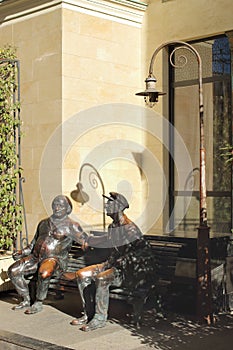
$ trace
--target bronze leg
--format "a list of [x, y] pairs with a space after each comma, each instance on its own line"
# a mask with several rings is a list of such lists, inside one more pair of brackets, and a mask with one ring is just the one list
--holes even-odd
[[88, 331], [104, 327], [106, 324], [107, 319], [108, 315], [109, 299], [109, 289], [110, 285], [116, 282], [116, 283], [120, 285], [121, 281], [116, 270], [112, 268], [105, 271], [100, 272], [96, 277], [96, 309], [95, 314], [92, 320], [86, 325], [82, 327], [83, 332], [84, 331]]
[[38, 272], [38, 279], [36, 296], [36, 300], [32, 306], [24, 312], [26, 313], [24, 314], [34, 314], [39, 312], [43, 309], [43, 305], [42, 303], [43, 301], [46, 297], [48, 292], [50, 280], [54, 273], [59, 267], [58, 260], [55, 258], [50, 258], [46, 259], [42, 262]]
[[91, 284], [95, 279], [97, 274], [104, 268], [104, 264], [95, 264], [97, 265], [92, 265], [79, 270], [76, 273], [77, 282], [82, 302], [83, 306], [83, 310], [84, 316], [80, 318], [77, 318], [71, 321], [72, 326], [73, 325], [80, 325], [84, 324], [93, 317], [94, 312], [93, 311], [93, 302], [92, 297], [93, 296], [89, 295], [91, 291]]
[[29, 275], [35, 273], [37, 269], [37, 262], [31, 257], [33, 256], [28, 256], [17, 261], [9, 267], [8, 271], [8, 275], [14, 285], [16, 289], [16, 290], [21, 297], [23, 297], [23, 301], [18, 305], [12, 308], [15, 310], [22, 309], [22, 308], [30, 306], [30, 298], [28, 284], [24, 277], [25, 275]]

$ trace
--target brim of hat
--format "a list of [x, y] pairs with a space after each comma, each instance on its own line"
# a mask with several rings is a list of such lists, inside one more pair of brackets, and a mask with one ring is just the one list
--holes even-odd
[[102, 195], [103, 197], [109, 200], [114, 201], [114, 199], [103, 194]]

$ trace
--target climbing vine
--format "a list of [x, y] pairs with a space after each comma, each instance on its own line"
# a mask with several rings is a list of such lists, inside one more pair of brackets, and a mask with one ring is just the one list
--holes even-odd
[[22, 213], [21, 206], [19, 203], [18, 189], [21, 172], [18, 159], [18, 145], [17, 140], [20, 130], [20, 122], [18, 117], [19, 109], [19, 103], [15, 97], [18, 86], [17, 76], [16, 51], [13, 47], [8, 46], [0, 49], [0, 185], [0, 249], [9, 249], [13, 244], [22, 227]]
[[232, 164], [233, 160], [233, 145], [232, 145], [228, 143], [226, 143], [222, 148], [221, 146], [220, 151], [222, 151], [221, 156], [222, 157], [225, 159], [226, 163], [228, 163]]

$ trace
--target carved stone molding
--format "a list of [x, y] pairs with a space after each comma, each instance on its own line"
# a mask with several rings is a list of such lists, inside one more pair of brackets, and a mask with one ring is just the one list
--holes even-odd
[[95, 16], [119, 22], [127, 23], [127, 24], [140, 27], [142, 23], [144, 13], [147, 7], [145, 3], [140, 1], [122, 0], [48, 0], [6, 0], [0, 2], [0, 9], [1, 13], [0, 18], [0, 23], [3, 23], [15, 20], [21, 20], [26, 16], [31, 16], [35, 15], [39, 12], [47, 12], [55, 9], [56, 8], [65, 8]]

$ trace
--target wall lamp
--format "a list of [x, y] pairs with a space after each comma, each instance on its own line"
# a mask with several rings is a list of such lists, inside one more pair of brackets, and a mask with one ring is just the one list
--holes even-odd
[[158, 101], [159, 96], [167, 94], [156, 90], [156, 83], [157, 81], [153, 74], [149, 74], [145, 81], [146, 85], [146, 90], [142, 92], [136, 93], [136, 95], [140, 96], [144, 96], [145, 104], [151, 108], [154, 107], [154, 106]]
[[200, 154], [200, 186], [199, 190], [200, 194], [200, 211], [198, 232], [197, 241], [197, 263], [196, 267], [197, 273], [197, 314], [200, 320], [204, 318], [208, 323], [212, 323], [214, 321], [212, 309], [211, 268], [210, 257], [209, 229], [207, 222], [206, 186], [206, 168], [204, 136], [203, 100], [202, 68], [202, 60], [197, 50], [191, 45], [182, 41], [169, 41], [159, 46], [153, 53], [150, 63], [148, 76], [145, 81], [146, 83], [146, 90], [142, 92], [136, 93], [136, 95], [144, 97], [147, 106], [152, 107], [158, 102], [158, 97], [165, 94], [156, 90], [156, 79], [153, 74], [154, 61], [161, 50], [166, 47], [173, 46], [174, 48], [169, 57], [171, 65], [175, 68], [181, 68], [185, 66], [188, 61], [186, 56], [182, 55], [178, 56], [178, 65], [173, 62], [174, 54], [177, 50], [185, 49], [193, 54], [196, 58], [198, 65], [198, 76], [199, 98], [199, 112], [200, 144], [199, 150]]

